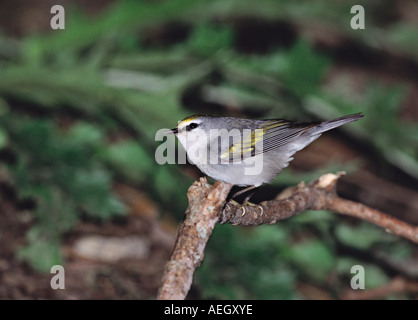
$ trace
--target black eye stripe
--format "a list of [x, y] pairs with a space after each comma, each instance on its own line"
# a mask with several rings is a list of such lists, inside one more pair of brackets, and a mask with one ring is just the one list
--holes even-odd
[[196, 123], [192, 123], [186, 126], [186, 131], [189, 131], [194, 129], [198, 127], [200, 125]]

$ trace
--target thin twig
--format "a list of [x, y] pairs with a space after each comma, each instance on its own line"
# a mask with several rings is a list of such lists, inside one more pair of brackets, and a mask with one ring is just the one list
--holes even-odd
[[358, 290], [348, 289], [341, 294], [340, 299], [345, 300], [355, 300], [378, 299], [387, 296], [390, 294], [405, 293], [418, 293], [418, 282], [412, 280], [399, 277], [395, 277], [392, 281], [385, 285], [373, 289], [365, 290]]
[[408, 239], [418, 244], [418, 228], [372, 208], [366, 206], [360, 203], [355, 202], [338, 197], [329, 199], [327, 203], [327, 209], [338, 213], [348, 215], [362, 219], [384, 228], [388, 232]]
[[336, 185], [338, 180], [344, 173], [326, 174], [307, 185], [302, 182], [287, 195], [284, 199], [262, 202], [258, 205], [249, 204], [245, 205], [241, 205], [235, 202], [228, 202], [225, 207], [220, 219], [220, 223], [227, 223], [243, 225], [248, 225], [271, 224], [298, 214], [303, 211], [308, 210], [329, 210], [338, 213], [353, 216], [370, 222], [383, 228], [387, 231], [411, 240], [413, 242], [418, 243], [418, 227], [406, 223], [388, 215], [359, 203], [347, 200], [339, 197], [336, 192]]

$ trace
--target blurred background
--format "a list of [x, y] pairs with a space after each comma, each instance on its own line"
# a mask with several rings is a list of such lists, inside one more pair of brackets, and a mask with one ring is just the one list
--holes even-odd
[[[341, 196], [369, 205], [414, 225], [418, 222], [418, 3], [412, 0], [390, 1], [303, 1], [181, 0], [163, 1], [1, 0], [0, 5], [0, 299], [154, 299], [181, 220], [187, 206], [186, 189], [202, 174], [190, 165], [158, 165], [153, 157], [160, 141], [155, 141], [156, 130], [173, 127], [184, 117], [197, 113], [256, 118], [284, 118], [297, 121], [326, 120], [350, 113], [363, 112], [366, 118], [326, 134], [296, 155], [294, 161], [269, 185], [263, 186], [253, 198], [254, 202], [272, 199], [282, 190], [303, 180], [308, 182], [327, 172], [347, 171], [338, 187]], [[197, 269], [193, 286], [188, 297], [194, 299], [418, 299], [418, 247], [366, 222], [325, 212], [308, 212], [271, 226], [243, 227], [219, 224], [210, 239], [202, 266]], [[50, 289], [51, 267], [57, 263], [65, 267], [65, 290]], [[361, 3], [365, 10], [365, 30], [352, 30], [350, 7]], [[365, 291], [350, 289], [351, 269], [356, 264], [365, 268]], [[65, 8], [65, 30], [51, 30], [51, 7], [58, 4]]]

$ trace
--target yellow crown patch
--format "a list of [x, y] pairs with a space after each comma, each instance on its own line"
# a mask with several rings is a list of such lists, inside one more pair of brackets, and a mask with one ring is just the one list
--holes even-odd
[[178, 127], [182, 127], [186, 125], [196, 119], [200, 117], [199, 115], [193, 115], [195, 116], [190, 116], [186, 118], [179, 122]]

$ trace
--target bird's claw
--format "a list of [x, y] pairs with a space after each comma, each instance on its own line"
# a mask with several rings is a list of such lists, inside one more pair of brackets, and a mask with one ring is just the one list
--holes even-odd
[[241, 217], [242, 217], [246, 214], [248, 210], [246, 209], [249, 207], [255, 207], [261, 211], [260, 215], [261, 217], [264, 213], [264, 210], [262, 206], [261, 205], [252, 203], [253, 202], [246, 201], [242, 204], [241, 204], [234, 200], [230, 200], [227, 204], [227, 205], [231, 205], [240, 208], [242, 211]]
[[264, 214], [264, 210], [262, 206], [258, 204], [255, 204], [251, 202], [247, 201], [246, 200], [243, 204], [243, 206], [250, 206], [259, 208], [261, 212], [260, 216], [262, 216]]

